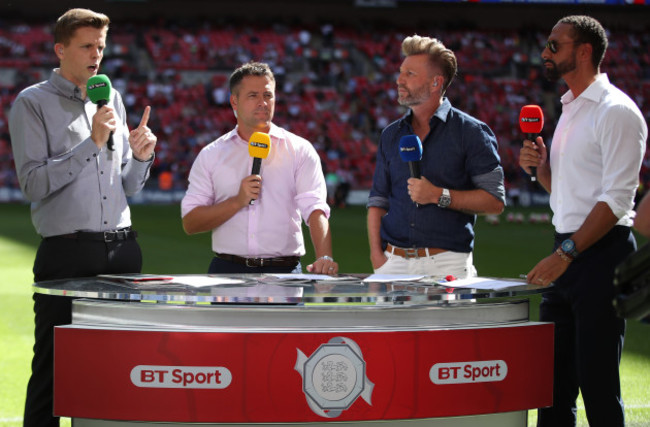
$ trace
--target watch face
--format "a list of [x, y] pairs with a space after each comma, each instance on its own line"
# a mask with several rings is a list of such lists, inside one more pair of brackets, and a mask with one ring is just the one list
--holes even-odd
[[567, 253], [572, 253], [575, 249], [575, 244], [572, 240], [568, 239], [564, 241], [563, 241], [561, 245], [562, 250]]
[[444, 208], [448, 207], [451, 203], [451, 199], [449, 196], [443, 195], [442, 195], [439, 200], [438, 204], [439, 206]]

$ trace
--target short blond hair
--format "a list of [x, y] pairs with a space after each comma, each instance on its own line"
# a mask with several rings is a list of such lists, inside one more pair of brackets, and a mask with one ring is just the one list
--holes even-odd
[[433, 67], [437, 67], [441, 69], [444, 79], [442, 90], [444, 93], [454, 78], [457, 72], [457, 61], [455, 55], [451, 50], [446, 48], [442, 42], [435, 38], [425, 37], [416, 34], [406, 38], [402, 44], [402, 51], [403, 55], [408, 56], [424, 54], [428, 55], [429, 61]]

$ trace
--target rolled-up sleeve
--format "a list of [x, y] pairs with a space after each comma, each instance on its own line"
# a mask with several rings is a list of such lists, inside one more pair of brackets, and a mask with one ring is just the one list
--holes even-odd
[[186, 193], [181, 202], [181, 216], [185, 216], [198, 206], [209, 206], [213, 204], [215, 199], [214, 192], [212, 188], [212, 181], [210, 177], [210, 171], [205, 165], [207, 154], [205, 151], [200, 151], [190, 171], [189, 182]]
[[390, 177], [386, 165], [386, 158], [384, 152], [384, 145], [382, 142], [386, 136], [384, 131], [381, 136], [377, 152], [375, 169], [373, 177], [372, 187], [369, 194], [369, 198], [367, 204], [367, 208], [372, 207], [377, 207], [388, 210], [390, 205], [389, 201], [390, 187]]
[[198, 206], [208, 206], [214, 204], [215, 197], [209, 170], [206, 166], [206, 162], [207, 152], [201, 151], [193, 164], [189, 176], [189, 182], [187, 191], [181, 202], [181, 213], [182, 218]]
[[506, 203], [506, 199], [503, 167], [498, 166], [490, 172], [472, 177], [472, 182], [476, 187], [489, 193], [501, 202]]
[[296, 192], [295, 201], [298, 209], [302, 217], [306, 224], [312, 212], [316, 210], [321, 210], [328, 219], [330, 215], [330, 208], [327, 202], [327, 193], [325, 181], [318, 155], [314, 148], [309, 144], [302, 147], [300, 151], [300, 159], [297, 164], [296, 177]]
[[598, 201], [607, 203], [615, 216], [621, 218], [633, 209], [635, 196], [639, 181], [638, 173], [644, 154], [648, 131], [645, 121], [624, 105], [617, 105], [599, 120], [598, 130], [602, 135], [601, 140], [608, 142], [601, 146], [602, 151], [603, 165], [602, 185], [603, 193], [598, 196]]

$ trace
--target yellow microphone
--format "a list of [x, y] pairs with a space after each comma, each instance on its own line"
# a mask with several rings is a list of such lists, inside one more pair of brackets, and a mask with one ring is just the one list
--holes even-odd
[[[268, 157], [271, 147], [271, 143], [270, 136], [266, 133], [258, 132], [254, 132], [249, 139], [249, 155], [253, 158], [252, 175], [259, 175], [261, 167], [261, 161]], [[249, 202], [249, 204], [253, 205], [255, 201], [254, 199]]]

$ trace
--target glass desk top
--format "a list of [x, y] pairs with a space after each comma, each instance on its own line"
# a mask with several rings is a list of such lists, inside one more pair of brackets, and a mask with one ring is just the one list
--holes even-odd
[[199, 303], [270, 304], [301, 304], [308, 303], [325, 304], [360, 303], [380, 305], [393, 304], [409, 305], [434, 304], [446, 301], [451, 301], [524, 296], [543, 292], [550, 288], [528, 284], [520, 279], [478, 278], [447, 282], [426, 276], [382, 276], [362, 274], [351, 274], [335, 276], [300, 274], [263, 274], [195, 275], [185, 274], [175, 275], [126, 274], [122, 275], [108, 275], [37, 282], [33, 286], [34, 292], [52, 295], [110, 300], [154, 302], [176, 304]]

